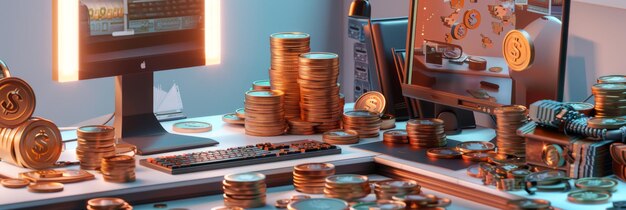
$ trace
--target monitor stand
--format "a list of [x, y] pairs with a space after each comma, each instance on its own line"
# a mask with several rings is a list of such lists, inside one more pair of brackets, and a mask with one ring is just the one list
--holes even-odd
[[139, 155], [147, 155], [188, 149], [212, 146], [219, 143], [214, 140], [206, 138], [172, 134], [168, 132], [164, 129], [156, 118], [153, 112], [153, 87], [154, 76], [152, 72], [141, 73], [124, 75], [116, 77], [116, 82], [115, 117], [114, 126], [116, 130], [116, 136], [122, 141], [136, 146]]

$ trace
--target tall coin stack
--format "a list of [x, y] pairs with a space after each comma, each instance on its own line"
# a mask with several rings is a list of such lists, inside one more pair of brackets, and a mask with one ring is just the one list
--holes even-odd
[[132, 210], [133, 208], [132, 206], [122, 199], [118, 198], [96, 198], [88, 200], [87, 205], [87, 210]]
[[445, 133], [444, 126], [444, 121], [439, 119], [414, 119], [408, 121], [406, 125], [406, 129], [410, 145], [416, 147], [422, 148], [426, 148], [445, 147], [447, 144], [447, 137]]
[[399, 196], [419, 194], [421, 193], [421, 186], [416, 183], [418, 182], [412, 181], [390, 180], [380, 181], [375, 183], [374, 186], [375, 187], [374, 191], [376, 195], [377, 200], [392, 200], [393, 196]]
[[626, 84], [616, 83], [600, 83], [592, 86], [592, 92], [595, 97], [595, 105], [596, 117], [620, 117], [626, 115]]
[[18, 127], [10, 128], [0, 128], [0, 158], [4, 161], [22, 167], [34, 169], [45, 169], [53, 166], [59, 158], [62, 151], [62, 138], [59, 130], [53, 122], [42, 118], [33, 117], [22, 123]]
[[504, 154], [519, 157], [525, 157], [525, 139], [517, 134], [517, 129], [524, 125], [527, 120], [527, 109], [525, 106], [517, 105], [513, 105], [509, 106], [504, 106], [496, 108], [494, 111], [496, 118], [497, 127], [496, 132], [496, 142], [498, 154]]
[[101, 171], [103, 175], [105, 181], [109, 182], [124, 183], [130, 182], [134, 182], [136, 178], [135, 173], [135, 158], [130, 156], [124, 155], [117, 155], [114, 156], [102, 158], [101, 167]]
[[80, 162], [80, 168], [86, 170], [95, 170], [100, 168], [102, 158], [114, 156], [115, 154], [115, 132], [114, 127], [98, 125], [92, 126], [84, 126], [77, 129], [77, 142], [78, 144], [76, 150], [77, 156]]
[[339, 58], [337, 54], [320, 52], [302, 54], [299, 59], [300, 63], [299, 68], [299, 77], [298, 82], [300, 86], [301, 100], [300, 102], [302, 119], [309, 122], [330, 123], [339, 121], [341, 117], [337, 112], [340, 106], [339, 89], [337, 82], [339, 75]]
[[286, 122], [284, 117], [285, 111], [283, 107], [284, 98], [284, 94], [281, 90], [261, 91], [254, 90], [246, 92], [245, 101], [245, 130], [247, 135], [260, 136], [276, 136], [284, 134], [286, 127]]
[[310, 194], [324, 194], [325, 180], [326, 178], [335, 174], [335, 165], [328, 163], [308, 163], [294, 166], [293, 175], [293, 179], [295, 190], [299, 192]]
[[271, 86], [273, 90], [282, 90], [285, 94], [285, 99], [284, 103], [285, 115], [286, 119], [295, 118], [300, 118], [300, 88], [297, 81], [299, 73], [299, 58], [300, 54], [310, 52], [310, 35], [305, 33], [295, 32], [283, 32], [270, 35], [271, 57], [271, 67], [269, 71]]
[[223, 186], [224, 194], [224, 204], [228, 206], [246, 208], [256, 208], [265, 206], [266, 202], [266, 190], [265, 175], [258, 173], [249, 172], [249, 173], [232, 174], [224, 176]]
[[380, 127], [382, 122], [378, 113], [373, 112], [364, 110], [354, 110], [352, 111], [348, 111], [343, 114], [343, 128], [349, 130], [354, 130], [358, 132], [360, 138], [370, 138], [379, 136]]
[[343, 174], [341, 175], [336, 175], [327, 177], [325, 181], [325, 186], [324, 193], [326, 197], [333, 198], [338, 198], [343, 200], [350, 201], [362, 198], [366, 196], [371, 193], [371, 188], [367, 176], [348, 174]]

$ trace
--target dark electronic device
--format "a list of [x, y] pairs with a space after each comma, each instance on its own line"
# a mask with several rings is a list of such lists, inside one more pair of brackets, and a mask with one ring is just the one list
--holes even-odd
[[141, 165], [167, 173], [174, 174], [179, 174], [195, 172], [250, 165], [305, 158], [336, 154], [340, 154], [341, 150], [339, 147], [313, 140], [299, 140], [274, 144], [268, 143], [231, 148], [223, 150], [217, 150], [176, 155], [144, 159], [140, 160]]

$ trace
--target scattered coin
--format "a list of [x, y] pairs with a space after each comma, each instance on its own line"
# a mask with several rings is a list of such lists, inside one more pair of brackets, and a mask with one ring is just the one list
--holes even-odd
[[454, 148], [432, 148], [427, 150], [427, 156], [429, 157], [441, 159], [454, 159], [461, 158], [462, 153], [456, 149]]
[[578, 188], [585, 190], [597, 191], [614, 192], [617, 190], [618, 181], [614, 179], [610, 178], [588, 177], [590, 178], [582, 178], [575, 181], [575, 186]]
[[466, 141], [468, 142], [463, 142], [457, 145], [457, 149], [462, 152], [465, 153], [486, 152], [495, 150], [495, 146], [493, 143], [486, 141]]
[[0, 97], [0, 109], [3, 113], [0, 117], [0, 127], [11, 128], [15, 127], [25, 122], [30, 119], [34, 112], [36, 104], [35, 93], [29, 84], [20, 78], [14, 77], [7, 77], [0, 80]]
[[2, 179], [0, 182], [4, 187], [9, 188], [22, 188], [27, 187], [30, 183], [30, 181], [25, 179]]
[[232, 124], [237, 124], [244, 125], [245, 123], [244, 119], [237, 117], [235, 113], [228, 113], [230, 114], [223, 115], [222, 120], [227, 123]]
[[201, 133], [208, 132], [212, 130], [212, 125], [209, 123], [202, 122], [196, 121], [188, 121], [186, 122], [180, 122], [173, 124], [173, 129], [175, 132], [186, 133]]
[[50, 193], [63, 191], [64, 187], [64, 185], [60, 183], [56, 182], [47, 182], [45, 183], [38, 183], [32, 184], [28, 186], [29, 190], [29, 191], [37, 193]]
[[491, 72], [498, 73], [503, 71], [503, 68], [501, 67], [490, 67], [488, 70]]
[[610, 200], [611, 196], [612, 195], [608, 192], [598, 192], [594, 191], [582, 190], [583, 191], [578, 191], [569, 193], [567, 200], [573, 203], [586, 204], [599, 204], [606, 203]]
[[592, 128], [603, 129], [618, 129], [621, 127], [626, 126], [626, 120], [625, 118], [615, 117], [610, 117], [602, 118], [592, 117], [594, 118], [589, 118], [587, 122], [588, 126]]
[[275, 206], [276, 208], [280, 208], [282, 209], [287, 208], [287, 206], [293, 201], [290, 199], [278, 199], [280, 200], [276, 200]]
[[414, 181], [392, 180], [386, 180], [384, 181], [376, 182], [374, 185], [375, 189], [374, 190], [377, 200], [391, 200], [393, 196], [397, 196], [413, 194], [421, 194], [421, 187], [418, 183]]

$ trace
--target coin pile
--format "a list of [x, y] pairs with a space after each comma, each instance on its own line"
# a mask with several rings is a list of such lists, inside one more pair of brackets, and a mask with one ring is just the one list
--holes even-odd
[[271, 67], [269, 71], [271, 87], [275, 90], [280, 90], [284, 92], [285, 96], [284, 102], [285, 116], [287, 119], [294, 118], [300, 118], [300, 88], [298, 83], [299, 73], [299, 55], [310, 51], [310, 35], [305, 33], [295, 32], [283, 32], [270, 35], [271, 59]]
[[87, 210], [132, 210], [133, 208], [131, 205], [122, 199], [118, 198], [96, 198], [88, 200], [87, 205]]
[[357, 131], [351, 130], [343, 130], [337, 129], [339, 130], [332, 130], [324, 133], [323, 136], [323, 140], [325, 143], [334, 144], [354, 144], [359, 143], [359, 134]]
[[328, 176], [335, 175], [335, 165], [328, 163], [308, 163], [294, 166], [293, 175], [293, 179], [295, 190], [299, 192], [310, 194], [324, 194], [325, 181]]
[[447, 137], [445, 133], [444, 126], [444, 121], [439, 119], [414, 119], [408, 121], [406, 127], [407, 132], [410, 145], [415, 147], [424, 148], [445, 147], [447, 144]]
[[61, 155], [63, 143], [61, 135], [57, 126], [51, 121], [41, 118], [33, 117], [13, 128], [0, 128], [0, 158], [4, 161], [22, 167], [34, 169], [45, 169], [53, 166]]
[[101, 167], [101, 171], [103, 175], [105, 181], [110, 182], [125, 183], [130, 182], [134, 182], [136, 178], [135, 173], [135, 158], [130, 156], [124, 155], [118, 155], [114, 156], [102, 158]]
[[340, 102], [339, 93], [340, 88], [337, 83], [339, 75], [339, 55], [332, 53], [314, 52], [300, 55], [299, 59], [300, 63], [299, 68], [299, 77], [298, 81], [300, 88], [301, 99], [300, 103], [302, 114], [302, 119], [311, 122], [338, 122], [342, 116], [337, 114], [337, 109], [341, 106]]
[[232, 174], [224, 176], [223, 186], [224, 194], [224, 204], [227, 206], [234, 206], [244, 208], [256, 208], [265, 206], [266, 200], [266, 191], [265, 174], [251, 172], [251, 173]]
[[600, 83], [592, 86], [592, 92], [595, 97], [595, 105], [596, 117], [618, 117], [626, 115], [626, 84], [618, 83]]
[[398, 130], [393, 130], [385, 131], [383, 134], [383, 142], [387, 143], [396, 144], [408, 144], [409, 142], [407, 131], [402, 129], [396, 129]]
[[343, 114], [343, 129], [354, 130], [358, 133], [360, 138], [368, 138], [375, 137], [379, 136], [379, 133], [381, 124], [381, 120], [378, 113], [373, 112], [364, 110], [356, 110], [352, 111], [348, 111]]
[[98, 125], [91, 126], [84, 126], [77, 129], [77, 142], [78, 144], [76, 150], [77, 156], [80, 162], [80, 168], [86, 170], [95, 170], [100, 168], [102, 158], [114, 156], [115, 154], [115, 132], [114, 127]]
[[283, 108], [284, 94], [281, 90], [263, 91], [256, 91], [254, 90], [246, 92], [245, 97], [246, 100], [245, 105], [245, 130], [247, 135], [260, 136], [275, 136], [282, 135], [286, 129], [285, 112]]
[[417, 184], [418, 183], [414, 181], [388, 180], [385, 181], [381, 181], [374, 184], [375, 189], [374, 190], [377, 200], [391, 200], [393, 196], [399, 196], [413, 194], [421, 194], [421, 186]]
[[325, 181], [325, 186], [324, 193], [326, 197], [333, 198], [338, 198], [343, 200], [350, 201], [362, 198], [366, 196], [371, 193], [371, 189], [368, 180], [367, 176], [348, 174], [344, 174], [340, 175], [336, 175], [327, 177]]
[[509, 106], [498, 107], [494, 111], [497, 123], [496, 136], [497, 153], [511, 155], [518, 157], [525, 157], [525, 141], [524, 137], [517, 135], [517, 129], [524, 125], [527, 119], [527, 108], [520, 105], [513, 105]]
[[309, 122], [302, 120], [299, 118], [290, 118], [292, 119], [287, 119], [288, 127], [289, 127], [287, 132], [288, 134], [299, 135], [312, 135], [316, 133], [315, 130], [315, 126], [320, 125], [321, 125], [321, 123], [317, 123]]

